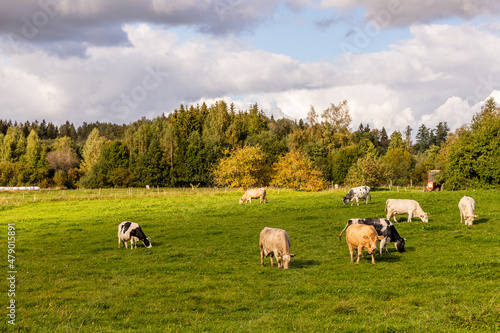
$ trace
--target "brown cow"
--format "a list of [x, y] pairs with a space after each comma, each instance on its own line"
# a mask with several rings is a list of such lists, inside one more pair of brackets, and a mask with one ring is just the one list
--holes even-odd
[[361, 251], [364, 249], [372, 256], [372, 264], [375, 264], [374, 253], [377, 249], [377, 240], [381, 240], [385, 237], [381, 236], [378, 236], [374, 227], [370, 225], [360, 224], [352, 224], [347, 228], [346, 233], [346, 241], [349, 249], [351, 262], [353, 262], [353, 250], [357, 250], [357, 259], [356, 263], [359, 264], [359, 260], [362, 255]]
[[260, 234], [260, 238], [259, 242], [261, 257], [261, 266], [264, 266], [264, 256], [270, 256], [271, 263], [271, 267], [274, 267], [273, 256], [275, 257], [278, 264], [278, 268], [289, 269], [291, 258], [295, 256], [295, 254], [290, 254], [290, 240], [288, 235], [286, 231], [281, 229], [265, 227]]

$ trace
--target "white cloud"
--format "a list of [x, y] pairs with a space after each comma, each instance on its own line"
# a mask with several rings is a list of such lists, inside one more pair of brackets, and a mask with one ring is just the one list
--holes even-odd
[[[388, 131], [403, 130], [408, 125], [416, 129], [422, 122], [431, 127], [445, 120], [452, 129], [470, 121], [474, 111], [469, 107], [487, 98], [493, 89], [500, 90], [500, 38], [494, 29], [463, 24], [459, 26], [437, 25], [417, 25], [411, 27], [413, 38], [393, 44], [385, 51], [355, 55], [350, 58], [350, 62], [326, 62], [302, 63], [288, 56], [248, 47], [235, 38], [216, 39], [198, 36], [184, 41], [168, 30], [145, 24], [135, 24], [122, 27], [130, 45], [109, 46], [89, 45], [84, 57], [62, 57], [25, 45], [20, 45], [15, 52], [5, 53], [0, 60], [0, 87], [2, 94], [0, 101], [0, 118], [21, 121], [39, 119], [61, 123], [68, 120], [76, 123], [98, 121], [125, 123], [137, 120], [142, 116], [151, 117], [174, 110], [181, 104], [211, 102], [221, 98], [235, 102], [238, 109], [247, 109], [250, 104], [256, 102], [266, 111], [280, 111], [296, 119], [305, 118], [312, 104], [319, 114], [331, 104], [347, 99], [355, 128], [362, 122], [376, 128], [385, 127]], [[0, 39], [0, 50], [8, 49], [11, 43]]]

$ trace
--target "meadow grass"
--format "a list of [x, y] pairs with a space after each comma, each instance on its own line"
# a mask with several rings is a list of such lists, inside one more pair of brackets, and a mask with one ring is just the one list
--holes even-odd
[[[417, 332], [496, 331], [500, 329], [500, 223], [500, 191], [436, 192], [378, 190], [372, 192], [372, 201], [367, 205], [342, 206], [343, 191], [327, 191], [316, 193], [285, 190], [268, 190], [268, 204], [237, 205], [242, 192], [210, 189], [152, 190], [115, 190], [89, 191], [58, 191], [29, 193], [9, 193], [0, 195], [1, 233], [0, 248], [7, 252], [7, 223], [16, 223], [16, 326], [7, 325], [6, 300], [0, 330], [12, 332], [304, 332]], [[376, 265], [372, 265], [370, 256], [366, 254], [358, 265], [350, 262], [345, 236], [340, 243], [338, 237], [349, 218], [384, 217], [384, 205], [387, 198], [415, 198], [429, 215], [429, 223], [424, 223], [418, 218], [407, 224], [406, 215], [398, 217], [397, 231], [407, 239], [405, 254], [397, 252], [393, 244], [389, 245], [390, 254], [376, 257]], [[265, 226], [283, 228], [290, 234], [293, 257], [290, 270], [272, 269], [267, 258], [261, 268], [258, 243], [259, 233]], [[117, 226], [122, 221], [138, 222], [154, 246], [149, 250], [141, 245], [135, 250], [118, 249]], [[465, 193], [477, 201], [475, 226], [460, 224], [458, 202]], [[8, 269], [6, 255], [0, 266], [6, 277]], [[7, 296], [7, 288], [4, 282], [1, 292]]]

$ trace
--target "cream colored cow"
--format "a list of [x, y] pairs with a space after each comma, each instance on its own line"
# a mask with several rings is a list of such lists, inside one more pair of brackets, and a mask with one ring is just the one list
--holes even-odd
[[258, 188], [254, 189], [250, 189], [246, 191], [239, 201], [239, 204], [242, 204], [243, 202], [250, 203], [252, 199], [255, 199], [260, 198], [260, 203], [264, 202], [265, 203], [267, 202], [266, 195], [266, 189], [264, 188]]
[[463, 219], [465, 223], [465, 225], [469, 225], [472, 226], [473, 224], [474, 218], [476, 218], [479, 216], [475, 215], [475, 202], [473, 198], [466, 196], [464, 196], [460, 201], [458, 205], [460, 213], [461, 222], [461, 224]]
[[273, 256], [275, 257], [278, 264], [278, 268], [289, 269], [291, 258], [296, 255], [290, 253], [290, 240], [288, 235], [286, 231], [281, 229], [265, 227], [260, 234], [259, 244], [261, 257], [261, 266], [264, 266], [264, 256], [269, 257], [270, 255], [271, 267], [274, 267]]

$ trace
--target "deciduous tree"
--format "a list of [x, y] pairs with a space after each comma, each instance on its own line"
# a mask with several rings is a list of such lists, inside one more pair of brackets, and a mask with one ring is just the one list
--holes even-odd
[[271, 185], [281, 187], [285, 187], [303, 190], [316, 191], [325, 188], [326, 184], [322, 177], [322, 172], [314, 168], [313, 163], [309, 160], [301, 153], [297, 151], [292, 151], [279, 158], [279, 159], [273, 166], [273, 176], [271, 181]]
[[232, 187], [242, 187], [246, 188], [250, 187], [263, 185], [268, 173], [265, 163], [265, 155], [259, 147], [252, 147], [248, 146], [243, 148], [239, 148], [231, 152], [229, 156], [221, 159], [213, 172], [214, 176], [214, 182], [218, 185]]

